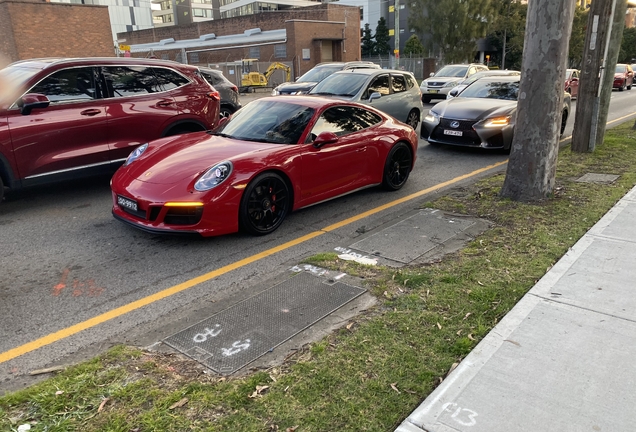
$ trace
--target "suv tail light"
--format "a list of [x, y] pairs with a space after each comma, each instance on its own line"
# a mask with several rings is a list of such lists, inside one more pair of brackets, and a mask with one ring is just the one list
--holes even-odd
[[207, 93], [207, 96], [212, 99], [218, 101], [220, 101], [220, 94], [218, 91], [215, 91]]
[[238, 93], [238, 87], [235, 85], [234, 84], [231, 88], [234, 92]]

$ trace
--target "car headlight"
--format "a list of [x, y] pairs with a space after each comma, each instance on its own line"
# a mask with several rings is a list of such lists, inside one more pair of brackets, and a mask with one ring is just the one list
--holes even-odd
[[437, 113], [430, 111], [429, 112], [424, 118], [424, 121], [430, 122], [434, 122], [439, 120], [439, 116]]
[[211, 189], [220, 184], [230, 176], [233, 166], [229, 160], [218, 164], [210, 168], [195, 182], [194, 187], [197, 191], [206, 191]]
[[272, 91], [271, 95], [274, 96], [280, 95], [280, 93], [275, 87]]
[[148, 147], [148, 143], [146, 143], [138, 147], [132, 152], [131, 153], [126, 160], [123, 166], [126, 166], [133, 162], [141, 156], [145, 151]]
[[308, 93], [308, 91], [298, 90], [300, 91], [297, 91], [290, 94], [294, 95], [300, 95]]
[[444, 86], [445, 88], [454, 87], [458, 84], [456, 83], [458, 82], [453, 81], [446, 83]]
[[497, 117], [491, 118], [484, 120], [483, 126], [486, 127], [501, 127], [506, 126], [510, 124], [511, 117], [509, 116], [500, 116], [502, 117]]
[[426, 89], [428, 86], [427, 82], [425, 81], [423, 81], [420, 86], [421, 89]]

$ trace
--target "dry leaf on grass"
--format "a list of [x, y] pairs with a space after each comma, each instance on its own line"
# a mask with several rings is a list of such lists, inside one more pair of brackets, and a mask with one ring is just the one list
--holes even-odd
[[188, 398], [182, 398], [182, 399], [172, 404], [169, 408], [169, 410], [184, 406], [188, 401]]
[[392, 389], [398, 393], [398, 394], [402, 394], [401, 393], [396, 386], [397, 383], [391, 383], [390, 385]]
[[106, 404], [110, 399], [111, 398], [104, 398], [100, 404], [97, 411], [98, 413], [101, 412]]
[[471, 314], [472, 316], [472, 313], [468, 312], [470, 313], [467, 313], [463, 319], [463, 320], [467, 319]]
[[436, 324], [438, 328], [439, 329], [441, 330], [442, 328], [441, 324], [439, 322]]
[[269, 386], [256, 386], [256, 390], [251, 394], [250, 393], [249, 398], [253, 398], [262, 397], [262, 393], [269, 389]]
[[296, 426], [290, 427], [286, 429], [286, 432], [295, 432], [299, 426], [297, 424]]
[[475, 341], [475, 338], [471, 335], [473, 334], [470, 334], [466, 337], [472, 341]]

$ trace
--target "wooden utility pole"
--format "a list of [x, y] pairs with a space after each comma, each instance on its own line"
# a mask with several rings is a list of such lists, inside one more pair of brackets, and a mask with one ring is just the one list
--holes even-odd
[[625, 17], [627, 9], [627, 2], [624, 0], [617, 0], [616, 7], [611, 25], [611, 31], [608, 43], [608, 49], [606, 57], [605, 73], [601, 82], [601, 89], [599, 105], [599, 113], [595, 137], [595, 146], [599, 146], [603, 143], [612, 91], [613, 86], [614, 74], [620, 50], [625, 24]]
[[608, 34], [611, 28], [612, 18], [617, 0], [595, 1], [591, 4], [589, 13], [585, 40], [583, 62], [580, 77], [580, 81], [572, 143], [571, 147], [574, 152], [592, 152], [596, 144], [596, 138], [599, 119], [601, 88], [601, 74], [605, 75], [604, 71]]
[[575, 4], [572, 0], [529, 1], [526, 26], [515, 132], [506, 176], [501, 195], [519, 201], [533, 201], [543, 199], [551, 194], [554, 187], [564, 94], [564, 82], [569, 42], [573, 20]]

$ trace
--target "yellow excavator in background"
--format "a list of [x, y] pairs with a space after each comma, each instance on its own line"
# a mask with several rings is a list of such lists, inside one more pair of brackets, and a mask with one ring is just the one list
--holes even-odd
[[240, 61], [242, 66], [241, 85], [240, 92], [248, 92], [257, 87], [268, 87], [268, 82], [270, 77], [274, 72], [276, 70], [284, 70], [286, 75], [286, 80], [287, 82], [291, 81], [291, 68], [283, 63], [275, 62], [270, 65], [264, 73], [257, 72], [251, 70], [252, 63], [258, 61], [258, 59], [244, 59]]

